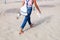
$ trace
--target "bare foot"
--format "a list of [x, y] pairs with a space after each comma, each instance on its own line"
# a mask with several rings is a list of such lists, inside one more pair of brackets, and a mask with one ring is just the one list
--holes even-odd
[[19, 34], [23, 34], [25, 32], [21, 29], [19, 33]]

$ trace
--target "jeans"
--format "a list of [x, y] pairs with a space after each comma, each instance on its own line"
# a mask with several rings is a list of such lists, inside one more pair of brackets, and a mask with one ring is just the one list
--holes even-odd
[[31, 23], [30, 16], [32, 11], [32, 7], [28, 7], [27, 10], [28, 15], [26, 15], [21, 26], [22, 30], [23, 29], [28, 21], [29, 25], [31, 25]]

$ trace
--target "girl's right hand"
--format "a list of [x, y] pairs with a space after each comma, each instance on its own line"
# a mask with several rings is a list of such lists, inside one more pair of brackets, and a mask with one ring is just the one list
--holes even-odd
[[38, 12], [37, 14], [40, 18], [41, 16], [41, 12]]

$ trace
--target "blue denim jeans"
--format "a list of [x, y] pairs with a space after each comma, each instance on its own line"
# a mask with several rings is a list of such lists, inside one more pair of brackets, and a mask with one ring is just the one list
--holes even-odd
[[22, 30], [24, 28], [27, 22], [28, 22], [30, 26], [31, 22], [30, 17], [32, 11], [32, 7], [28, 7], [27, 10], [28, 15], [26, 16], [25, 17], [21, 26]]

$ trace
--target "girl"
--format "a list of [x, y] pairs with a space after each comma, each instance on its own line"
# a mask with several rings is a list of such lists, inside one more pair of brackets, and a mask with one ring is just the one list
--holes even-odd
[[[40, 9], [39, 8], [38, 6], [36, 0], [24, 0], [22, 1], [22, 6], [27, 3], [28, 6], [27, 6], [27, 13], [29, 14], [26, 16], [25, 17], [21, 26], [21, 29], [20, 29], [19, 34], [21, 34], [25, 32], [23, 30], [26, 24], [28, 22], [30, 26], [32, 28], [32, 26], [33, 24], [31, 23], [30, 16], [32, 11], [32, 6], [34, 4], [38, 11], [39, 11], [39, 13], [41, 13]], [[28, 3], [27, 2], [28, 2]]]

